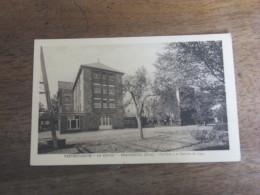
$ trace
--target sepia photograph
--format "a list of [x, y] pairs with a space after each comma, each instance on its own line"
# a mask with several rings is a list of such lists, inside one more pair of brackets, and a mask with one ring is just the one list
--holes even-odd
[[[31, 158], [45, 159], [60, 157], [60, 161], [72, 158], [84, 164], [102, 164], [125, 163], [135, 163], [221, 161], [232, 160], [232, 158], [225, 159], [231, 152], [235, 154], [234, 160], [240, 159], [237, 119], [236, 101], [231, 38], [230, 33], [220, 35], [210, 35], [170, 37], [152, 37], [68, 40], [35, 40], [33, 99], [32, 135]], [[210, 155], [217, 156], [219, 151], [222, 157], [205, 160]], [[184, 155], [184, 161], [179, 157]], [[77, 164], [69, 161], [68, 164]], [[148, 161], [146, 155], [151, 157]], [[45, 164], [42, 160], [40, 164]]]

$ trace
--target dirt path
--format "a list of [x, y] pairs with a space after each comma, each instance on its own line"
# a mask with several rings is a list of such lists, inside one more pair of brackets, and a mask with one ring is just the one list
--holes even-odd
[[[58, 138], [62, 139], [66, 139], [66, 143], [69, 145], [73, 145], [74, 149], [64, 150], [60, 150], [61, 154], [67, 151], [70, 153], [100, 153], [133, 152], [162, 152], [182, 150], [195, 150], [201, 147], [208, 147], [208, 145], [212, 147], [221, 146], [221, 144], [211, 143], [206, 144], [194, 139], [191, 134], [191, 131], [196, 130], [212, 130], [212, 127], [208, 126], [204, 127], [192, 126], [187, 126], [183, 127], [164, 127], [144, 128], [144, 139], [140, 141], [139, 133], [139, 129], [129, 129], [109, 130], [89, 132], [74, 133], [68, 134], [61, 134], [57, 131]], [[50, 132], [43, 132], [39, 134], [39, 143], [43, 142], [47, 139], [51, 138]], [[54, 152], [57, 153], [58, 151]]]

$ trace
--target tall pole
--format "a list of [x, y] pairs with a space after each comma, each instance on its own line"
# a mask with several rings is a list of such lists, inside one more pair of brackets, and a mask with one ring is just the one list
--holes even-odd
[[40, 60], [41, 58], [41, 65], [43, 80], [44, 87], [46, 99], [47, 105], [47, 110], [50, 117], [51, 118], [50, 122], [51, 126], [52, 138], [54, 149], [58, 149], [57, 139], [56, 132], [54, 124], [54, 114], [51, 106], [50, 95], [48, 82], [46, 69], [45, 64], [43, 50], [41, 46]]

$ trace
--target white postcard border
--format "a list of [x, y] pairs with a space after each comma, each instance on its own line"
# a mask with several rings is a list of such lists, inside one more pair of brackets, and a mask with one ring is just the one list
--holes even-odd
[[[171, 36], [141, 37], [100, 38], [78, 39], [69, 39], [35, 40], [34, 49], [33, 87], [32, 110], [32, 115], [31, 146], [31, 155], [30, 164], [38, 166], [43, 165], [74, 165], [109, 164], [127, 164], [160, 163], [179, 163], [202, 162], [219, 162], [240, 161], [241, 158], [240, 153], [239, 130], [238, 126], [237, 107], [235, 81], [231, 33], [225, 34], [195, 35]], [[40, 82], [39, 78], [40, 72], [40, 47], [43, 46], [82, 45], [107, 45], [114, 44], [149, 43], [186, 42], [199, 41], [218, 41], [216, 40], [222, 41], [224, 64], [226, 94], [228, 122], [229, 144], [230, 149], [225, 151], [197, 151], [163, 152], [130, 153], [104, 153], [82, 154], [38, 154], [38, 124], [39, 92], [38, 83]]]

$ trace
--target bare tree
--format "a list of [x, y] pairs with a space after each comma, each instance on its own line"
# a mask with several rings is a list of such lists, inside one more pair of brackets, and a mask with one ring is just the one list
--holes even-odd
[[153, 96], [151, 88], [151, 82], [147, 75], [147, 71], [143, 66], [136, 71], [134, 75], [126, 75], [123, 82], [124, 91], [130, 93], [132, 99], [136, 110], [136, 115], [138, 126], [139, 131], [140, 129], [140, 136], [142, 140], [144, 138], [141, 120], [143, 112], [144, 112], [144, 108], [146, 100], [150, 97]]

